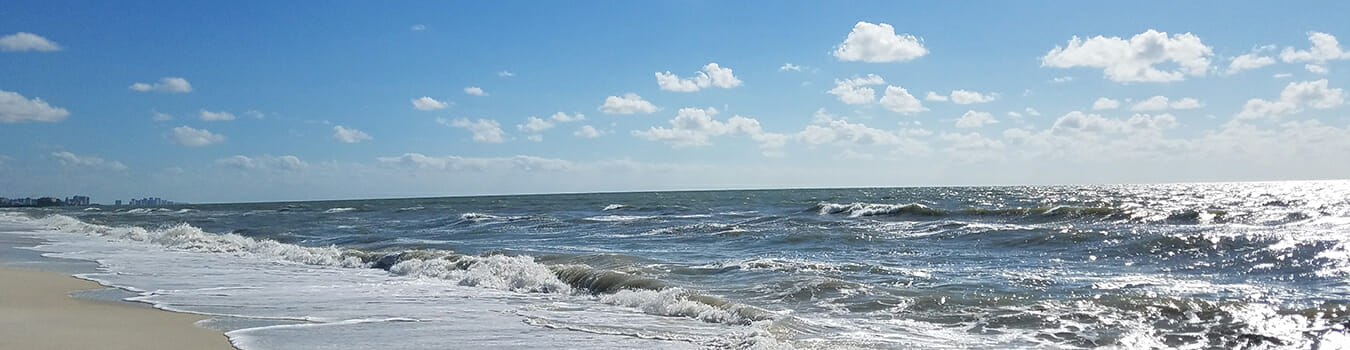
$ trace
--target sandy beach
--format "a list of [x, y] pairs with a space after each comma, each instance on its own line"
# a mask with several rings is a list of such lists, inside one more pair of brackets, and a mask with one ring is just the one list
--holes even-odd
[[96, 283], [75, 278], [61, 273], [0, 267], [0, 349], [235, 349], [221, 332], [194, 326], [195, 322], [207, 318], [199, 315], [171, 312], [121, 303], [70, 298], [70, 292], [104, 288]]

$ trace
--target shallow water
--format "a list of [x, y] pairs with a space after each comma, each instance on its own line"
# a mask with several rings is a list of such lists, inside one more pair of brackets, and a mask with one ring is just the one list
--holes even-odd
[[1011, 347], [1332, 348], [1350, 343], [1345, 328], [1350, 319], [1350, 181], [1029, 187], [901, 188], [581, 194], [177, 206], [159, 208], [37, 209], [7, 212], [0, 221], [49, 229], [34, 235], [53, 242], [38, 249], [60, 256], [100, 261], [105, 272], [84, 276], [141, 292], [136, 299], [169, 309], [285, 322], [235, 330], [227, 334], [244, 349], [351, 348], [442, 348], [459, 345], [549, 348], [631, 347], [658, 348], [1007, 348]]

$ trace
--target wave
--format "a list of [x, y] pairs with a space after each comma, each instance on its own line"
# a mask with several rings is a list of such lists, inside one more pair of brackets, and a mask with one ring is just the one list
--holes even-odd
[[327, 214], [342, 213], [354, 211], [356, 210], [356, 208], [346, 207], [343, 207], [339, 208], [331, 208], [324, 211], [323, 213]]
[[584, 218], [583, 220], [601, 222], [627, 222], [650, 219], [656, 218], [656, 216], [647, 216], [625, 215], [604, 215], [602, 216], [596, 216]]
[[607, 211], [623, 209], [629, 209], [634, 208], [633, 206], [622, 204], [611, 204], [602, 209], [602, 211]]
[[[825, 202], [820, 202], [807, 209], [823, 215], [841, 214], [851, 218], [879, 216], [916, 217], [978, 217], [997, 216], [1031, 218], [1092, 218], [1126, 220], [1136, 222], [1153, 222], [1173, 224], [1211, 224], [1235, 222], [1234, 215], [1224, 210], [1214, 209], [1187, 209], [1168, 211], [1106, 207], [1060, 206], [1046, 206], [1031, 208], [1003, 208], [999, 209], [977, 208], [944, 209], [931, 207], [918, 203], [901, 204], [857, 203], [846, 204]], [[1307, 214], [1293, 213], [1268, 222], [1278, 224], [1307, 219]]]
[[448, 280], [463, 286], [479, 287], [526, 293], [549, 293], [592, 296], [605, 303], [635, 308], [654, 315], [690, 317], [710, 322], [745, 324], [756, 321], [775, 319], [777, 314], [766, 310], [700, 294], [659, 280], [578, 264], [547, 265], [528, 255], [491, 254], [483, 256], [467, 255], [441, 250], [416, 250], [381, 253], [334, 247], [310, 247], [252, 238], [231, 233], [219, 234], [206, 232], [189, 224], [183, 223], [159, 229], [147, 229], [136, 226], [109, 226], [87, 223], [71, 217], [57, 214], [30, 220], [39, 226], [66, 233], [81, 234], [159, 245], [170, 249], [209, 253], [225, 253], [312, 265], [352, 268], [375, 268], [400, 276]]

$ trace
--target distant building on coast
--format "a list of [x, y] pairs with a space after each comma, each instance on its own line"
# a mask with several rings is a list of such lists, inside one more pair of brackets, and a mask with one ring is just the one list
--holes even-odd
[[148, 197], [141, 199], [136, 199], [134, 198], [130, 200], [129, 205], [134, 206], [158, 206], [180, 204], [175, 202], [162, 199], [158, 197]]
[[39, 207], [62, 206], [91, 206], [90, 197], [81, 195], [76, 195], [65, 199], [54, 197], [47, 197], [33, 198], [29, 197], [21, 198], [8, 198], [0, 197], [0, 207]]

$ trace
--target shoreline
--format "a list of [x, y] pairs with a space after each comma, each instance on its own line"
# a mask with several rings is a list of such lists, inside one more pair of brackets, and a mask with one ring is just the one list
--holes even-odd
[[73, 293], [107, 288], [95, 282], [79, 279], [60, 272], [27, 269], [0, 265], [0, 305], [0, 348], [25, 349], [51, 348], [62, 349], [208, 349], [237, 350], [222, 332], [197, 326], [197, 322], [212, 318], [209, 316], [175, 312], [146, 307], [140, 307], [121, 301], [102, 301], [72, 297]]

